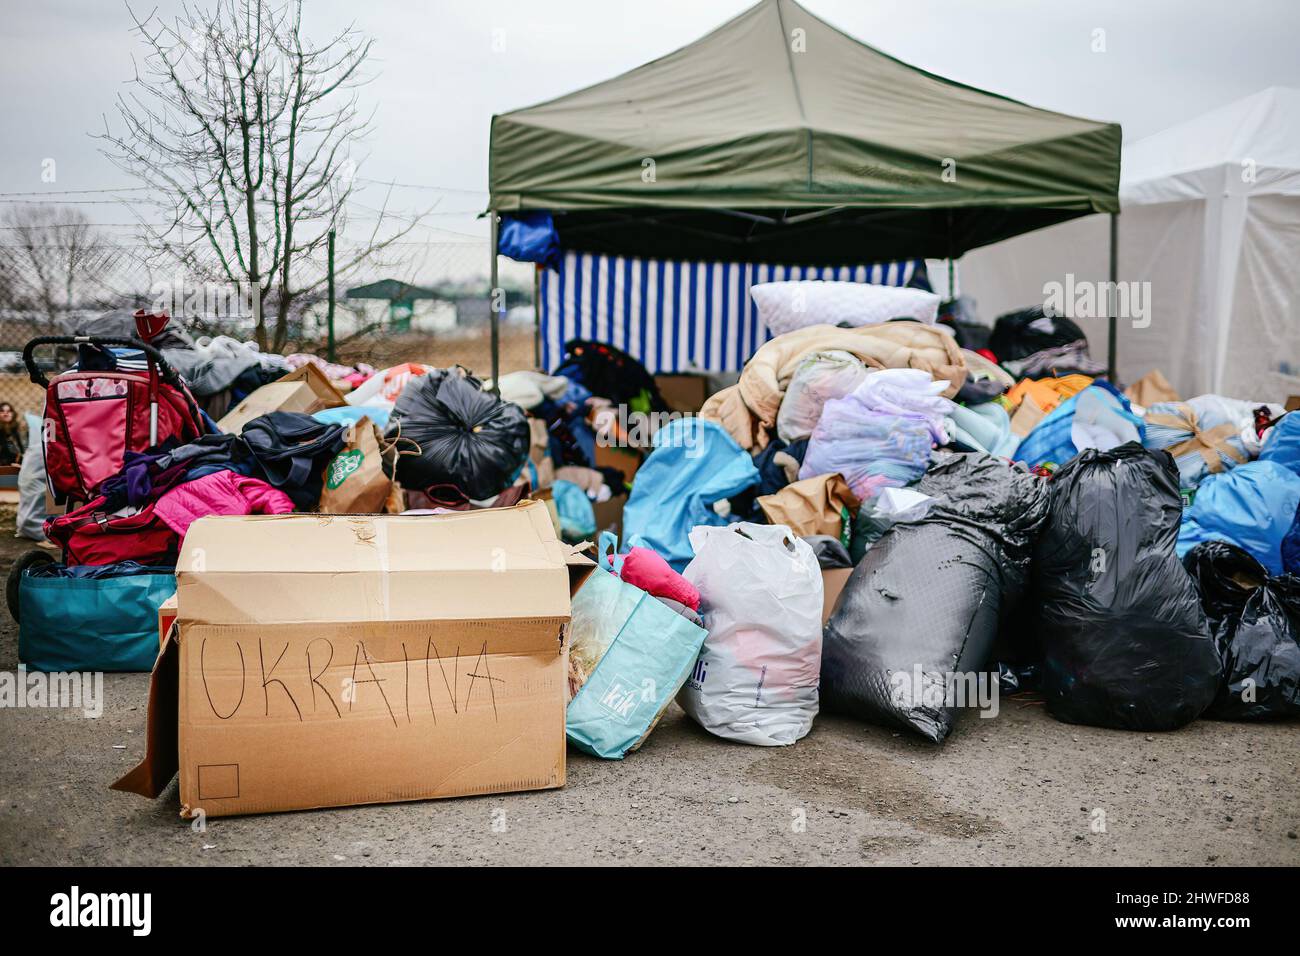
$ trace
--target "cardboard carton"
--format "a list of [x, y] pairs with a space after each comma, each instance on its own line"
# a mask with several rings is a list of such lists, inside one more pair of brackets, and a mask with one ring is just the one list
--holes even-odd
[[593, 565], [557, 539], [543, 503], [529, 501], [514, 508], [425, 516], [292, 516], [204, 517], [190, 527], [178, 565], [177, 618], [152, 674], [146, 759], [113, 787], [156, 797], [179, 769], [182, 816], [216, 816], [560, 787], [565, 779], [566, 639], [570, 595]]
[[710, 395], [709, 380], [705, 375], [683, 373], [679, 374], [660, 374], [655, 376], [655, 381], [661, 395], [669, 408], [675, 411], [687, 413], [697, 413]]
[[822, 569], [824, 600], [822, 620], [823, 626], [829, 620], [837, 600], [854, 569], [849, 568]]
[[345, 405], [345, 399], [316, 365], [309, 363], [262, 387], [248, 396], [216, 423], [222, 432], [238, 435], [249, 421], [273, 411], [286, 411], [310, 414], [326, 409]]

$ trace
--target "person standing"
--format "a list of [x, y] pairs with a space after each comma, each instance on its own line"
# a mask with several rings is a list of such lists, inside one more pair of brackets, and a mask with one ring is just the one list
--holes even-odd
[[7, 402], [0, 402], [0, 465], [13, 465], [20, 464], [25, 450], [25, 443], [22, 431], [22, 425], [13, 406]]

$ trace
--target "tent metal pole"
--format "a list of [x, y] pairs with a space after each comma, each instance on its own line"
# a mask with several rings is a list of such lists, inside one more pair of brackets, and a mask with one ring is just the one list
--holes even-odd
[[490, 229], [490, 270], [489, 293], [491, 356], [492, 392], [499, 395], [500, 360], [499, 351], [499, 317], [498, 303], [499, 299], [498, 276], [498, 246], [499, 218], [495, 209], [489, 209]]
[[535, 320], [534, 325], [534, 363], [537, 370], [542, 371], [541, 366], [541, 346], [540, 323], [541, 308], [540, 299], [540, 279], [543, 266], [537, 263], [534, 268], [534, 290], [533, 299]]
[[1118, 213], [1111, 213], [1109, 227], [1109, 281], [1107, 301], [1108, 325], [1108, 368], [1107, 378], [1113, 384], [1117, 384], [1117, 327], [1118, 319], [1117, 312], [1118, 248]]
[[947, 257], [947, 276], [948, 282], [947, 297], [950, 301], [956, 299], [953, 237], [953, 210], [949, 207], [946, 211], [948, 256]]

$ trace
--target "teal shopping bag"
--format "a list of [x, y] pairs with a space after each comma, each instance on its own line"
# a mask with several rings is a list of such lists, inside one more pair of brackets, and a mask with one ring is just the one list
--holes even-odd
[[707, 632], [642, 590], [624, 582], [603, 567], [593, 571], [571, 601], [569, 664], [570, 687], [576, 690], [567, 708], [566, 729], [569, 741], [583, 751], [607, 759], [621, 759], [645, 738], [685, 681], [694, 666]]
[[89, 577], [68, 576], [58, 564], [26, 569], [19, 585], [19, 659], [31, 670], [58, 672], [83, 671], [151, 671], [159, 649], [158, 607], [176, 592], [175, 573], [164, 567], [119, 576]]

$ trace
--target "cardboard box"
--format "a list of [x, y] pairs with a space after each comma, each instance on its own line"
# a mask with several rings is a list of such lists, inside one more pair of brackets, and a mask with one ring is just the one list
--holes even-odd
[[835, 603], [854, 569], [849, 567], [841, 569], [823, 569], [822, 573], [824, 592], [824, 602], [822, 619], [823, 625], [828, 621], [834, 609]]
[[182, 816], [216, 816], [550, 788], [564, 785], [568, 601], [593, 564], [558, 541], [543, 503], [529, 501], [516, 507], [430, 516], [284, 516], [204, 517], [190, 526], [178, 565], [178, 617], [151, 676], [147, 757], [113, 788], [156, 797], [179, 769]]
[[309, 363], [277, 380], [261, 387], [249, 395], [216, 424], [225, 433], [239, 434], [249, 421], [273, 411], [300, 412], [310, 414], [328, 408], [345, 405], [343, 394], [337, 390], [316, 365]]
[[710, 394], [708, 377], [702, 375], [686, 374], [663, 374], [655, 376], [656, 385], [669, 408], [675, 411], [686, 413], [698, 412]]
[[628, 499], [628, 495], [622, 494], [611, 498], [603, 502], [593, 502], [593, 509], [598, 534], [602, 531], [613, 531], [618, 538], [622, 540], [622, 520], [624, 508]]

